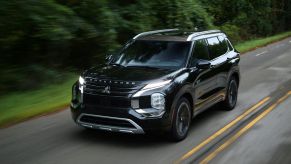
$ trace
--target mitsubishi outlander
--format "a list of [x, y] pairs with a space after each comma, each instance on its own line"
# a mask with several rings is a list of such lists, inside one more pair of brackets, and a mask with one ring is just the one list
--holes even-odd
[[73, 119], [77, 124], [86, 128], [118, 132], [137, 134], [142, 134], [157, 131], [164, 131], [173, 139], [177, 141], [183, 140], [187, 135], [192, 118], [203, 111], [216, 104], [227, 110], [231, 110], [236, 106], [239, 82], [240, 81], [239, 64], [239, 52], [235, 49], [225, 33], [218, 30], [214, 30], [194, 32], [187, 32], [176, 29], [167, 29], [141, 33], [129, 40], [125, 45], [117, 54], [108, 56], [106, 64], [94, 67], [83, 72], [76, 83], [73, 85], [72, 92], [71, 111]]

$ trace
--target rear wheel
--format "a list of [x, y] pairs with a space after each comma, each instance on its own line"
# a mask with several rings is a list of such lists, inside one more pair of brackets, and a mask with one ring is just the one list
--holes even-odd
[[222, 103], [222, 107], [223, 106], [225, 110], [230, 110], [234, 109], [234, 106], [235, 108], [237, 102], [238, 88], [238, 83], [234, 77], [232, 77], [229, 82], [228, 85], [227, 89], [226, 98]]
[[181, 98], [178, 102], [174, 112], [174, 114], [171, 132], [171, 138], [175, 141], [179, 141], [183, 140], [187, 136], [191, 120], [192, 116], [191, 118], [190, 104], [189, 101], [185, 98]]

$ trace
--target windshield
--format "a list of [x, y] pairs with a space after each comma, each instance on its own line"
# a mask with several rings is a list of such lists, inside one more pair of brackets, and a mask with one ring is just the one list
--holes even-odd
[[127, 67], [133, 66], [142, 67], [146, 67], [169, 68], [179, 68], [185, 65], [190, 48], [191, 42], [164, 41], [149, 41], [139, 40], [134, 42], [130, 45], [120, 52], [119, 56], [114, 59], [110, 64], [115, 64]]

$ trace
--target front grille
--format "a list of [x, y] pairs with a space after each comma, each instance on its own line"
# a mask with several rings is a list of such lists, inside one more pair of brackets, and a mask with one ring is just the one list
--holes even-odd
[[[99, 85], [90, 84], [86, 84], [85, 89], [84, 91], [89, 94], [93, 94], [97, 95], [95, 94], [102, 95], [107, 95], [111, 94], [109, 95], [120, 96], [126, 96], [130, 94], [132, 94], [138, 90], [135, 88], [121, 88], [113, 87], [110, 85], [101, 85], [97, 86]], [[110, 90], [109, 92], [111, 93], [107, 93], [104, 91], [106, 86], [110, 86]]]
[[119, 127], [130, 128], [134, 128], [136, 127], [129, 122], [130, 121], [115, 119], [99, 117], [97, 117], [85, 115], [80, 118], [80, 120], [81, 122], [86, 123], [98, 125], [110, 126]]
[[[106, 79], [86, 78], [86, 84], [84, 88], [84, 92], [88, 94], [97, 95], [106, 95], [115, 96], [126, 97], [134, 93], [142, 87], [138, 82], [120, 81], [115, 81]], [[105, 88], [109, 86], [110, 88], [109, 93], [107, 92], [105, 92]]]
[[[104, 79], [100, 79], [87, 77], [86, 79], [86, 83], [84, 87], [83, 103], [91, 105], [106, 107], [127, 108], [131, 106], [130, 99], [131, 95], [133, 94], [143, 87], [139, 82], [125, 81], [120, 81]], [[106, 90], [106, 87], [109, 88], [109, 90]]]

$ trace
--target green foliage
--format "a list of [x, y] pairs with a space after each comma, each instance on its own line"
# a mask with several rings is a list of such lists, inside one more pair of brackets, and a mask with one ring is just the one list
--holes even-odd
[[232, 24], [227, 23], [223, 24], [220, 28], [221, 30], [227, 34], [228, 34], [228, 35], [233, 42], [236, 43], [242, 40], [241, 36], [241, 32], [242, 30], [237, 26]]
[[177, 27], [181, 29], [193, 30], [195, 28], [202, 29], [206, 29], [212, 27], [212, 23], [210, 17], [198, 1], [194, 0], [167, 0], [165, 1], [156, 1], [152, 2], [153, 9], [155, 13], [154, 17], [159, 18], [159, 19], [156, 26], [162, 28], [170, 28]]
[[1, 77], [1, 81], [0, 90], [2, 91], [9, 90], [7, 91], [19, 90], [24, 91], [33, 89], [46, 86], [46, 85], [55, 84], [61, 82], [67, 78], [65, 71], [61, 71], [54, 69], [50, 68], [46, 68], [42, 66], [38, 65], [27, 65], [29, 66], [21, 67], [11, 67], [5, 66], [5, 69], [1, 69], [0, 71]]
[[[235, 41], [239, 41], [242, 39], [244, 40], [256, 37], [265, 36], [286, 30], [281, 29], [281, 30], [277, 28], [277, 23], [272, 24], [272, 20], [274, 23], [276, 19], [273, 15], [274, 11], [277, 11], [277, 8], [271, 3], [276, 3], [283, 0], [239, 0], [235, 1], [229, 0], [201, 0], [206, 7], [206, 9], [214, 19], [213, 24], [227, 30], [232, 28], [239, 27], [240, 35], [239, 37], [234, 37]], [[280, 20], [281, 23], [285, 22], [284, 20]]]
[[291, 36], [291, 32], [286, 32], [282, 33], [268, 37], [264, 38], [259, 38], [251, 40], [246, 41], [236, 44], [236, 46], [235, 46], [238, 51], [242, 53], [255, 49], [259, 47], [262, 47], [274, 42]]
[[51, 84], [45, 87], [36, 90], [30, 91], [26, 91], [16, 92], [11, 94], [7, 94], [0, 98], [0, 127], [6, 125], [16, 123], [40, 114], [49, 113], [67, 107], [69, 102], [71, 98], [71, 87], [73, 83], [77, 80], [76, 77], [78, 76], [68, 75], [66, 78], [66, 82], [55, 84]]
[[181, 29], [192, 30], [196, 28], [201, 30], [205, 29], [220, 28], [230, 36], [234, 42], [240, 42], [249, 39], [266, 36], [276, 33], [289, 30], [291, 27], [291, 1], [285, 0], [167, 0], [160, 1], [152, 0], [124, 0], [120, 1], [112, 0], [11, 0], [2, 0], [0, 4], [0, 52], [1, 56], [0, 65], [0, 72], [2, 76], [0, 83], [0, 90], [17, 90], [28, 89], [39, 86], [48, 79], [58, 79], [58, 71], [62, 70], [86, 68], [104, 61], [104, 56], [108, 54], [113, 53], [126, 41], [136, 34], [143, 31], [177, 27]]

